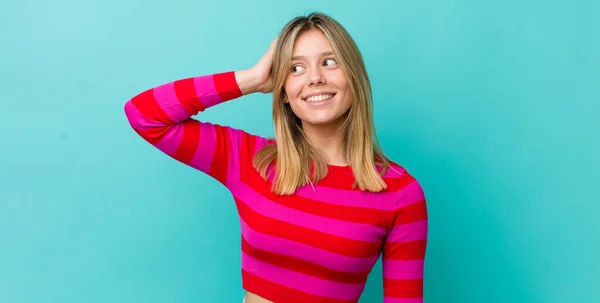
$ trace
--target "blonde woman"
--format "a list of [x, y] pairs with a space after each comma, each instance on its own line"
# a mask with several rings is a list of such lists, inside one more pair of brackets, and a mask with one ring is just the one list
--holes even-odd
[[[126, 103], [125, 112], [132, 127], [141, 137], [169, 156], [215, 178], [230, 191], [237, 206], [241, 228], [241, 271], [246, 303], [328, 302], [343, 303], [358, 302], [372, 267], [382, 254], [384, 303], [423, 303], [423, 274], [428, 222], [425, 196], [419, 183], [402, 167], [386, 157], [379, 145], [373, 124], [371, 87], [361, 55], [351, 36], [336, 20], [322, 13], [313, 13], [307, 16], [296, 17], [286, 25], [261, 59], [250, 69], [203, 75], [174, 81], [142, 92]], [[234, 128], [196, 120], [191, 117], [215, 105], [256, 92], [272, 93], [275, 138], [265, 138]]]

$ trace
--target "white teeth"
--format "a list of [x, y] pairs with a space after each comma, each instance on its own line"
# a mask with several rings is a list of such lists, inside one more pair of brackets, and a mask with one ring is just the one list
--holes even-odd
[[327, 100], [333, 97], [333, 94], [325, 94], [323, 95], [312, 96], [310, 97], [305, 99], [305, 101], [310, 102], [318, 102], [322, 101]]

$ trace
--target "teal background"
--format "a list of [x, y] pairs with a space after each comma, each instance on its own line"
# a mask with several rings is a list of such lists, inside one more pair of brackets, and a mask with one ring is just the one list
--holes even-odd
[[[361, 48], [373, 83], [376, 125], [385, 152], [419, 178], [428, 198], [430, 228], [425, 277], [425, 302], [600, 302], [597, 286], [600, 279], [600, 195], [597, 188], [600, 180], [600, 76], [599, 1], [301, 1], [56, 1], [11, 1], [0, 8], [1, 63], [0, 158], [0, 302], [238, 302], [242, 299], [238, 223], [232, 198], [218, 182], [163, 155], [138, 137], [129, 127], [122, 108], [128, 99], [145, 89], [180, 78], [252, 67], [289, 18], [316, 10], [330, 14], [346, 27]], [[251, 95], [207, 110], [200, 118], [266, 136], [272, 136], [270, 95]], [[379, 262], [371, 274], [361, 302], [381, 302], [381, 271]]]

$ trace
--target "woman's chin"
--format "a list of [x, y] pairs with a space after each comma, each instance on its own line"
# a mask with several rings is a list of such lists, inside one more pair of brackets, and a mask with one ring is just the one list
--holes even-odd
[[328, 117], [314, 118], [303, 120], [303, 125], [308, 125], [318, 127], [331, 126], [335, 126], [340, 123], [340, 119], [332, 116], [333, 117]]

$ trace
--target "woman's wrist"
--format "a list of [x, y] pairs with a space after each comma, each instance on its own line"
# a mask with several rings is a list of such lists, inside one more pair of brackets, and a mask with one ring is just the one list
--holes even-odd
[[258, 87], [260, 86], [260, 82], [258, 78], [252, 69], [243, 70], [235, 71], [235, 75], [236, 81], [243, 95], [251, 94], [252, 93], [257, 92]]

